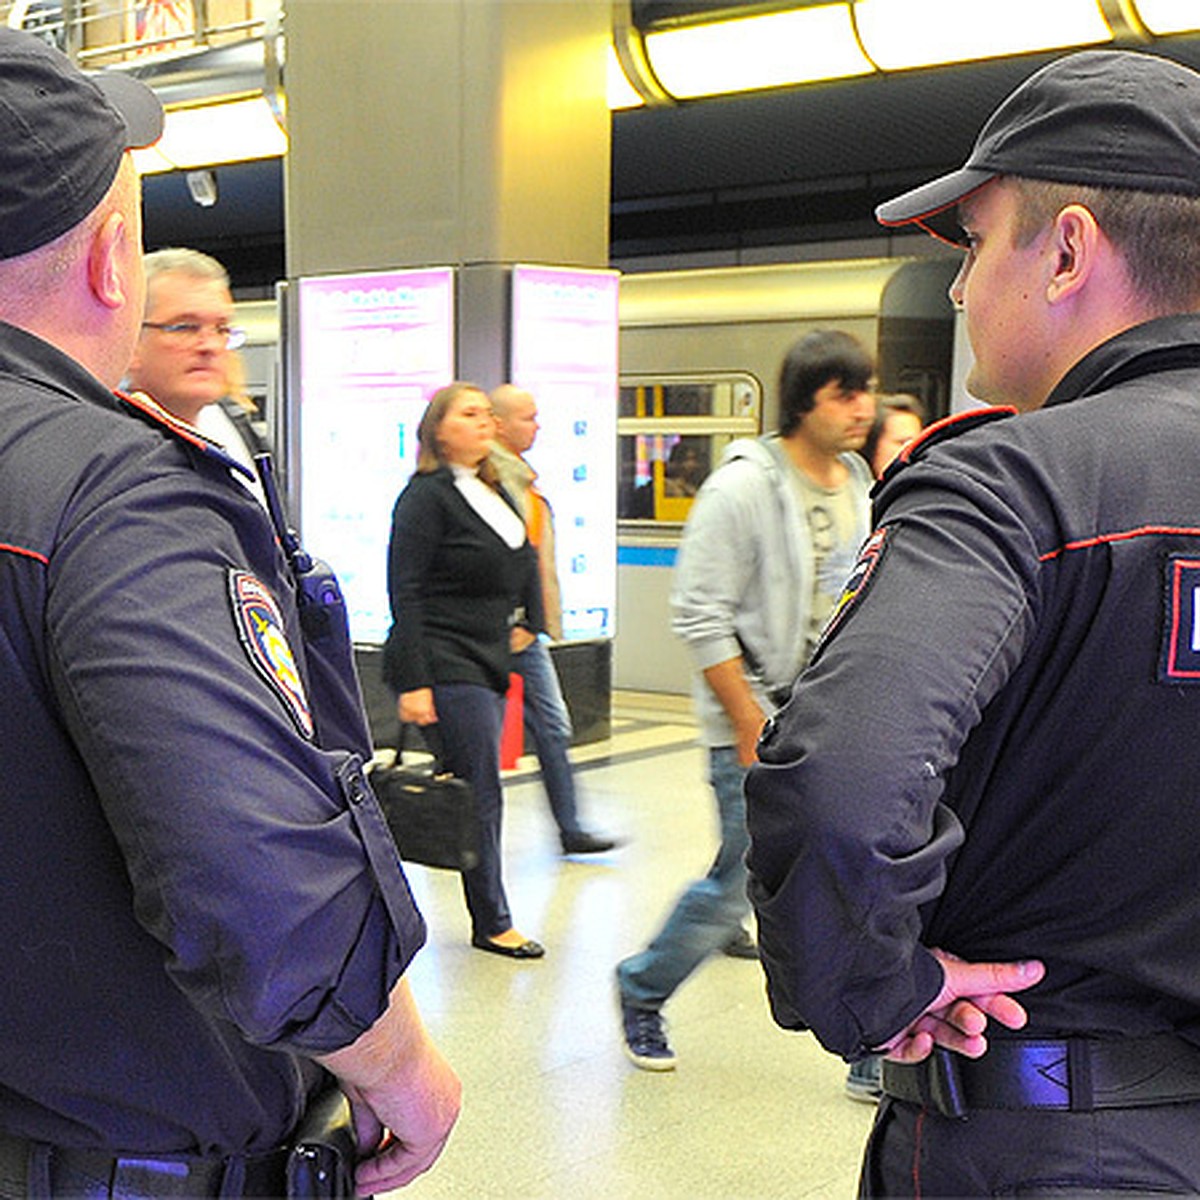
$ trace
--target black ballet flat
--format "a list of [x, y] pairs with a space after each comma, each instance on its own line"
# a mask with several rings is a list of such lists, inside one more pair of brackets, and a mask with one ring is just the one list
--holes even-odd
[[545, 954], [545, 948], [538, 942], [528, 939], [517, 945], [509, 946], [497, 943], [485, 937], [473, 937], [471, 943], [473, 947], [506, 957], [525, 960], [542, 958]]

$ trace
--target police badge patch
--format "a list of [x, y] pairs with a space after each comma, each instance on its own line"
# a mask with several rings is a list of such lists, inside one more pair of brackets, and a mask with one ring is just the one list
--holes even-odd
[[236, 629], [250, 661], [279, 697], [301, 733], [307, 738], [313, 737], [314, 724], [302, 681], [284, 630], [282, 616], [274, 599], [261, 582], [248, 572], [230, 568], [228, 575], [231, 605]]
[[887, 547], [889, 529], [882, 527], [871, 534], [863, 544], [855, 564], [823, 629], [811, 661], [816, 659], [836, 631], [844, 622], [860, 601], [866, 591]]
[[1200, 684], [1200, 560], [1182, 555], [1171, 555], [1166, 562], [1164, 597], [1164, 621], [1161, 656], [1158, 676], [1160, 681], [1172, 684]]

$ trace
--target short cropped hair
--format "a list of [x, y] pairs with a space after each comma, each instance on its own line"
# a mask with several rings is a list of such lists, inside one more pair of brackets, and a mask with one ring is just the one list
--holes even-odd
[[856, 337], [839, 330], [817, 330], [806, 335], [793, 345], [786, 355], [781, 368], [779, 388], [780, 404], [780, 432], [784, 437], [794, 432], [804, 417], [815, 405], [815, 393], [831, 381], [850, 391], [869, 390], [875, 371], [873, 357]]
[[1058, 183], [1010, 176], [1018, 195], [1017, 221], [1014, 236], [1017, 247], [1028, 245], [1070, 203], [1085, 206], [1125, 261], [1132, 287], [1161, 315], [1194, 311], [1200, 303], [1200, 197]]

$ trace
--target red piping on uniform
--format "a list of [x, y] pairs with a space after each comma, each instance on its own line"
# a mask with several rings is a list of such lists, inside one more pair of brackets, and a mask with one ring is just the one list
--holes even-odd
[[206, 450], [210, 444], [204, 436], [187, 423], [178, 418], [157, 404], [148, 404], [139, 397], [137, 393], [126, 393], [118, 390], [114, 393], [122, 400], [157, 422], [165, 426], [182, 438], [198, 448]]
[[1091, 548], [1105, 544], [1146, 536], [1175, 535], [1200, 536], [1200, 527], [1144, 526], [1133, 530], [1101, 535], [1069, 543], [1039, 556], [1039, 562], [1047, 562], [1068, 551]]
[[39, 552], [10, 544], [0, 543], [0, 551], [34, 559], [44, 565], [48, 565], [49, 560], [47, 556]]
[[922, 1149], [922, 1144], [926, 1112], [923, 1108], [917, 1115], [914, 1130], [914, 1145], [912, 1167], [912, 1174], [913, 1196], [914, 1200], [921, 1200], [921, 1180], [920, 1165]]
[[997, 405], [966, 410], [949, 415], [931, 423], [925, 427], [901, 449], [897, 456], [904, 463], [910, 462], [913, 453], [943, 430], [963, 421], [976, 419], [983, 411], [1016, 415], [1018, 411], [1015, 407], [1006, 405]]

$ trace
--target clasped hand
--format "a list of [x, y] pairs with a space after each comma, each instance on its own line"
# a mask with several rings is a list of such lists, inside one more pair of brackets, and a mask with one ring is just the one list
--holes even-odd
[[942, 966], [944, 973], [943, 987], [925, 1011], [880, 1049], [891, 1061], [918, 1062], [929, 1056], [936, 1044], [971, 1058], [980, 1058], [988, 1050], [984, 1031], [990, 1018], [1011, 1029], [1022, 1028], [1027, 1021], [1027, 1012], [1009, 993], [1022, 991], [1037, 984], [1045, 975], [1044, 964], [1036, 960], [1002, 963], [970, 963], [936, 948], [932, 953]]

